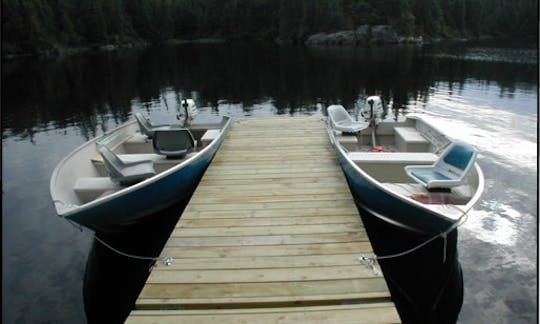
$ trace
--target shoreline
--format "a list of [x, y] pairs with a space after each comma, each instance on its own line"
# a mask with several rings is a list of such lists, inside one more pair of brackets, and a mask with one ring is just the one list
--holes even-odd
[[[285, 40], [277, 38], [273, 40], [263, 40], [266, 42], [282, 45], [304, 46], [313, 48], [322, 47], [360, 47], [383, 46], [420, 46], [436, 44], [449, 44], [487, 41], [488, 42], [514, 42], [514, 39], [507, 37], [496, 37], [487, 35], [474, 37], [455, 37], [451, 38], [414, 36], [415, 37], [398, 36], [392, 41], [344, 41], [338, 38], [345, 32], [353, 32], [351, 31], [344, 31], [333, 33], [322, 33], [311, 35], [304, 41], [300, 41]], [[2, 60], [14, 60], [34, 57], [39, 58], [58, 58], [82, 54], [90, 52], [104, 52], [147, 47], [153, 45], [172, 45], [195, 44], [214, 44], [229, 43], [237, 41], [233, 39], [219, 38], [198, 38], [196, 39], [169, 39], [159, 42], [135, 41], [123, 43], [114, 43], [71, 47], [60, 45], [53, 45], [48, 49], [37, 50], [36, 52], [16, 53], [2, 53]], [[329, 40], [317, 43], [309, 42], [310, 38], [321, 36], [330, 37], [334, 40]], [[534, 40], [520, 40], [521, 42], [533, 44]], [[253, 40], [242, 40], [248, 43]]]

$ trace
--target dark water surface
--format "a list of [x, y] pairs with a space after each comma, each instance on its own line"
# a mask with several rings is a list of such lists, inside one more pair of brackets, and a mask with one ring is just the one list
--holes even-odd
[[[478, 159], [486, 178], [485, 194], [460, 230], [459, 251], [464, 273], [465, 299], [458, 323], [535, 323], [537, 319], [537, 127], [538, 55], [536, 47], [476, 44], [444, 46], [304, 49], [263, 44], [198, 44], [89, 54], [52, 60], [30, 59], [2, 62], [1, 124], [2, 128], [2, 323], [86, 323], [83, 285], [88, 261], [85, 291], [88, 318], [94, 322], [121, 321], [131, 306], [148, 272], [149, 262], [132, 260], [113, 254], [99, 243], [94, 243], [92, 231], [78, 229], [56, 216], [49, 193], [49, 178], [56, 164], [75, 147], [130, 119], [134, 111], [140, 110], [159, 123], [174, 119], [180, 98], [191, 97], [197, 102], [201, 119], [227, 114], [234, 116], [322, 115], [321, 106], [340, 103], [351, 110], [369, 95], [378, 94], [395, 109], [423, 112], [452, 136], [472, 143], [479, 151]], [[144, 230], [139, 228], [124, 237], [103, 237], [110, 243], [129, 252], [156, 255], [183, 206], [176, 210], [170, 210], [157, 216], [161, 219]]]

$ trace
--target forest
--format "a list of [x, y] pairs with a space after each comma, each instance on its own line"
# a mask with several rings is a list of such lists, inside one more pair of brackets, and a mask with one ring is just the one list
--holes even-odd
[[310, 35], [320, 32], [330, 32], [354, 29], [362, 25], [391, 25], [401, 35], [446, 38], [505, 37], [522, 39], [527, 38], [538, 39], [537, 0], [2, 0], [2, 54], [58, 53], [68, 48], [91, 47], [114, 44], [159, 43], [168, 40], [209, 38], [253, 40], [280, 40], [301, 43]]

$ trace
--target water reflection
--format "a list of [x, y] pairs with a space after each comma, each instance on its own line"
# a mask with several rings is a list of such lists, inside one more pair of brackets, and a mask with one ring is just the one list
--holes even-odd
[[499, 43], [486, 43], [472, 46], [466, 43], [459, 45], [454, 44], [450, 47], [445, 46], [433, 48], [433, 55], [439, 58], [442, 58], [456, 60], [463, 60], [483, 62], [500, 63], [525, 64], [536, 64], [538, 61], [538, 53], [536, 44], [531, 44], [527, 47], [524, 47], [523, 44], [506, 44], [506, 47], [501, 47]]
[[537, 77], [535, 65], [500, 64], [495, 70], [488, 61], [446, 60], [432, 55], [432, 49], [419, 47], [327, 48], [310, 49], [262, 44], [217, 44], [193, 45], [171, 47], [154, 47], [143, 50], [128, 50], [62, 58], [54, 60], [23, 60], [3, 62], [2, 103], [3, 110], [2, 135], [32, 138], [36, 132], [54, 128], [61, 129], [72, 126], [78, 127], [85, 138], [92, 138], [98, 130], [104, 132], [108, 119], [117, 124], [127, 120], [134, 105], [149, 111], [158, 106], [174, 112], [181, 97], [194, 97], [198, 105], [219, 108], [220, 102], [224, 100], [231, 104], [241, 104], [245, 111], [257, 110], [260, 104], [270, 104], [277, 114], [292, 114], [312, 111], [318, 101], [325, 104], [340, 103], [349, 108], [357, 101], [373, 94], [380, 94], [385, 102], [392, 102], [395, 107], [406, 107], [410, 100], [426, 102], [437, 83], [448, 82], [449, 91], [462, 89], [469, 79], [495, 80], [506, 93], [514, 93], [517, 82], [534, 83]]
[[494, 200], [489, 202], [485, 202], [478, 208], [480, 208], [469, 213], [469, 219], [466, 227], [477, 233], [476, 237], [481, 240], [493, 244], [511, 246], [515, 245], [518, 233], [517, 224], [517, 217], [530, 217], [533, 215], [523, 215], [507, 204], [500, 204]]

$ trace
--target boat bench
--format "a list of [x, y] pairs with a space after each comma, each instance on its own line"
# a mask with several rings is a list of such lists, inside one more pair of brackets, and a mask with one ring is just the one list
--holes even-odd
[[380, 164], [432, 164], [438, 159], [437, 155], [433, 153], [417, 152], [351, 152], [347, 154], [353, 162]]
[[202, 147], [206, 147], [208, 145], [214, 140], [219, 137], [219, 136], [221, 133], [221, 129], [208, 129], [201, 138], [201, 143]]
[[396, 146], [399, 151], [406, 152], [424, 152], [428, 151], [430, 142], [418, 131], [412, 127], [395, 127], [395, 138]]
[[[162, 160], [164, 160], [167, 158], [165, 156], [153, 153], [139, 153], [135, 154], [117, 154], [118, 157], [124, 162], [128, 163], [149, 160], [155, 163]], [[99, 153], [90, 160], [95, 164], [98, 163], [100, 164], [103, 163], [103, 159], [101, 155]]]
[[411, 180], [404, 170], [405, 166], [410, 165], [431, 165], [437, 160], [438, 156], [434, 153], [420, 152], [351, 152], [347, 154], [351, 160], [359, 165], [365, 172], [381, 182], [410, 182]]
[[139, 133], [135, 133], [130, 137], [123, 142], [124, 152], [128, 152], [153, 153], [152, 140], [145, 135]]
[[336, 140], [345, 148], [350, 151], [356, 150], [358, 148], [358, 144], [359, 144], [357, 136], [353, 135], [336, 135]]
[[339, 143], [344, 144], [354, 144], [358, 143], [358, 139], [357, 137], [353, 135], [349, 136], [345, 135], [340, 135], [342, 136], [335, 136], [335, 137]]
[[99, 197], [115, 192], [123, 187], [114, 182], [108, 177], [81, 177], [76, 180], [74, 187], [74, 191], [82, 202], [85, 203], [91, 201]]
[[[155, 154], [156, 153], [136, 154], [117, 154], [119, 158], [123, 161], [127, 163], [132, 162], [136, 162], [146, 160], [151, 160], [154, 164], [155, 172], [160, 173], [180, 163], [183, 159], [187, 159], [197, 154], [193, 152], [194, 153], [189, 153], [182, 159], [167, 159], [165, 155]], [[98, 154], [91, 160], [98, 173], [104, 175], [108, 173], [104, 165], [102, 157]]]
[[98, 147], [102, 145], [109, 147], [112, 151], [118, 147], [131, 138], [131, 134], [119, 133], [114, 133], [100, 139], [95, 142]]

